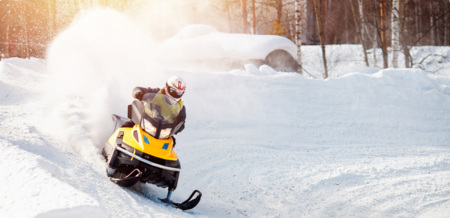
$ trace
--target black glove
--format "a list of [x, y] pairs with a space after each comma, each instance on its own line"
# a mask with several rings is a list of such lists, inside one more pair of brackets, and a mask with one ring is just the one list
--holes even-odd
[[138, 87], [137, 87], [133, 89], [132, 96], [137, 99], [141, 101], [144, 93], [143, 90]]
[[173, 148], [175, 148], [176, 142], [175, 136], [174, 138], [172, 135], [173, 143]]

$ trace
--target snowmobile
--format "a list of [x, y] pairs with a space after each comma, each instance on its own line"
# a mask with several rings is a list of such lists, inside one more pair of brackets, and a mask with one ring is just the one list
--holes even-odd
[[111, 181], [123, 187], [129, 187], [138, 182], [149, 183], [162, 188], [168, 188], [167, 198], [160, 200], [182, 210], [188, 210], [194, 208], [199, 202], [202, 195], [200, 191], [195, 190], [186, 201], [179, 203], [175, 203], [171, 201], [171, 196], [174, 190], [176, 189], [181, 168], [180, 162], [174, 149], [175, 145], [175, 140], [173, 136], [182, 125], [184, 121], [180, 122], [176, 119], [182, 108], [180, 104], [166, 95], [158, 93], [148, 93], [143, 96], [142, 101], [135, 100], [128, 107], [128, 111], [127, 118], [116, 115], [113, 115], [113, 120], [115, 124], [114, 132], [105, 144], [102, 153], [106, 160], [107, 164], [106, 172]]

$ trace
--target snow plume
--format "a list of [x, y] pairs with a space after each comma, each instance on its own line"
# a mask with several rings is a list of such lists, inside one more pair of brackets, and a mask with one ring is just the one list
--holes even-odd
[[141, 29], [133, 20], [125, 15], [110, 9], [93, 9], [81, 13], [68, 28], [57, 36], [50, 46], [47, 54], [49, 77], [47, 98], [50, 109], [47, 129], [69, 143], [82, 157], [90, 157], [94, 151], [98, 153], [104, 142], [113, 129], [111, 118], [112, 113], [126, 115], [126, 105], [132, 101], [131, 94], [132, 87], [139, 85], [146, 86], [163, 84], [166, 77], [154, 71], [155, 67], [151, 62], [151, 43], [146, 32]]
[[143, 25], [148, 29], [152, 29], [151, 36], [157, 40], [162, 40], [173, 36], [183, 27], [189, 24], [208, 24], [214, 26], [222, 31], [230, 31], [228, 21], [223, 18], [227, 16], [221, 16], [217, 14], [218, 12], [212, 9], [218, 8], [220, 3], [202, 0], [163, 0], [165, 1], [157, 0], [146, 0], [138, 4], [139, 8], [135, 8], [130, 11], [139, 21]]

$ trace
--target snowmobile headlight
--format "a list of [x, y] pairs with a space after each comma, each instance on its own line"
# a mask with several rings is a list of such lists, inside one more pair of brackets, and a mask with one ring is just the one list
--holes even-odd
[[152, 125], [148, 120], [144, 119], [142, 119], [142, 122], [144, 130], [145, 131], [151, 135], [154, 136], [156, 135], [157, 128]]
[[160, 133], [160, 137], [158, 138], [165, 139], [169, 138], [172, 128], [165, 128], [167, 129], [162, 129]]

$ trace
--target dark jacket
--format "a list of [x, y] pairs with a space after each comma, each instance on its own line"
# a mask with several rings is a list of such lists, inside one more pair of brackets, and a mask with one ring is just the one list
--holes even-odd
[[[157, 93], [161, 91], [161, 89], [159, 88], [155, 88], [147, 87], [149, 88], [139, 87], [135, 87], [132, 92], [132, 96], [137, 99], [141, 101], [143, 96], [147, 93]], [[180, 122], [183, 122], [182, 126], [179, 129], [175, 134], [177, 134], [182, 131], [185, 127], [186, 111], [184, 104], [183, 104], [182, 108], [175, 122], [175, 125], [173, 126], [177, 126]], [[165, 90], [163, 88], [162, 93], [165, 94]]]

